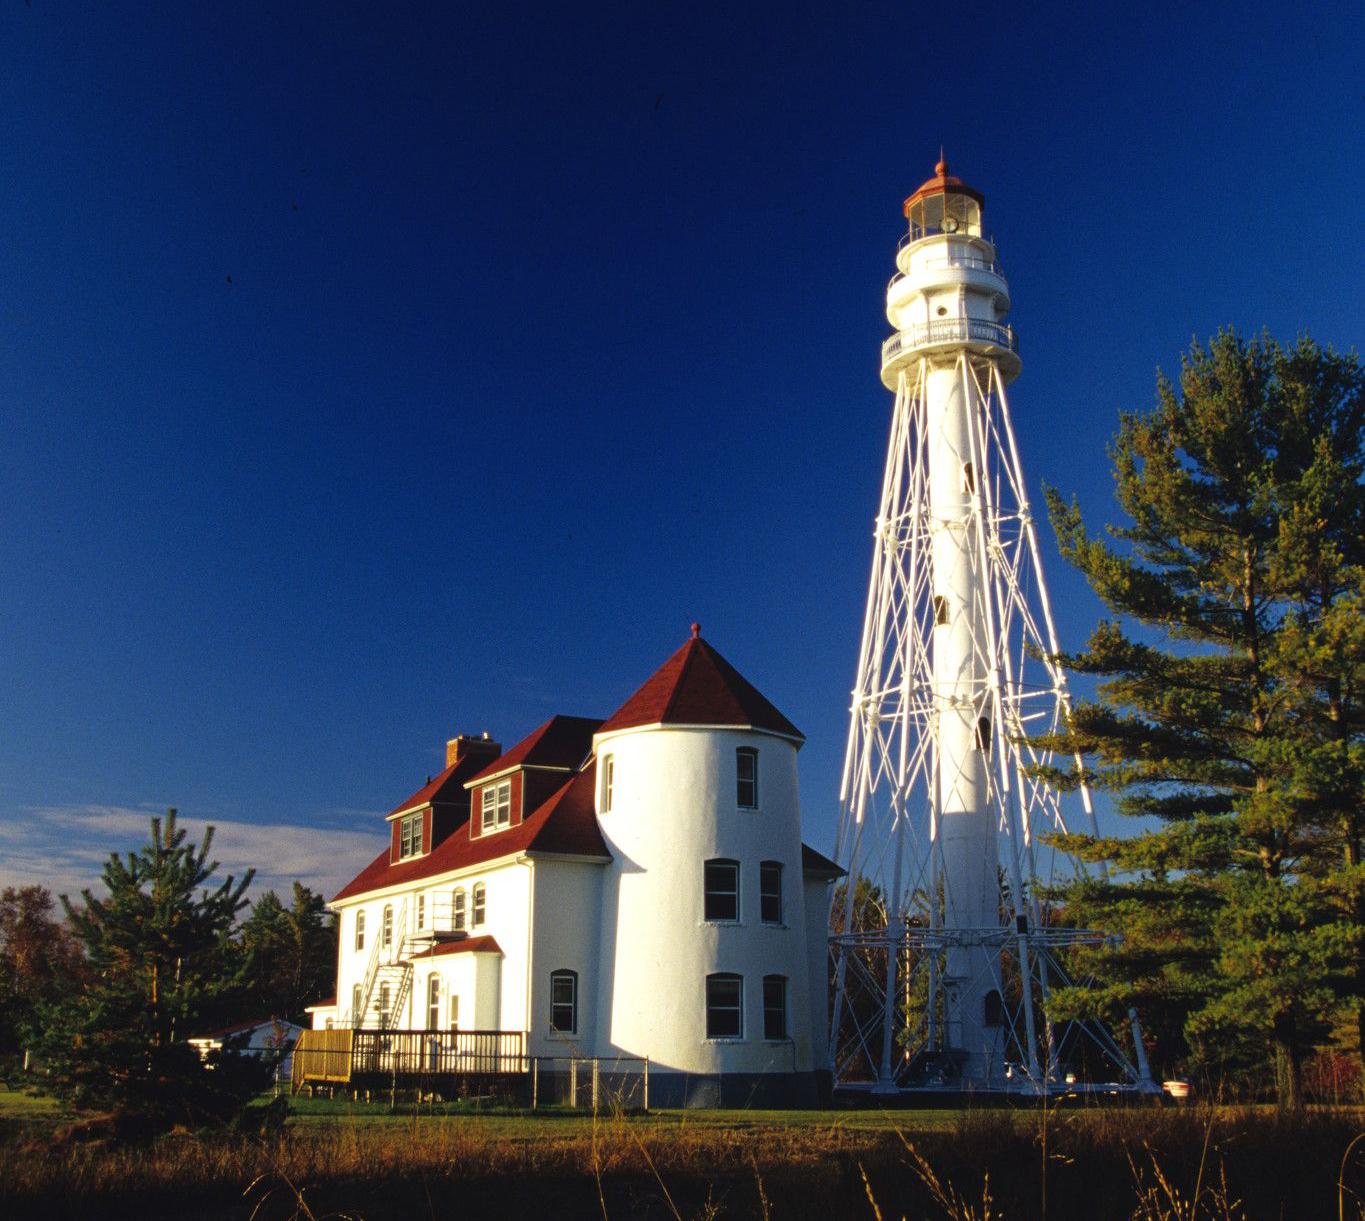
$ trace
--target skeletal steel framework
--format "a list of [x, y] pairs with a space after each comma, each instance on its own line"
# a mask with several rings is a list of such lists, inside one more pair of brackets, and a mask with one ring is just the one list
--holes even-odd
[[1009, 305], [1007, 286], [980, 228], [981, 198], [939, 164], [933, 178], [905, 203], [912, 228], [898, 255], [899, 273], [888, 289], [888, 316], [898, 331], [883, 346], [883, 379], [895, 396], [841, 790], [836, 860], [848, 872], [832, 915], [831, 948], [835, 986], [831, 1042], [836, 1086], [887, 1092], [964, 1089], [1042, 1094], [1068, 1089], [1152, 1090], [1134, 1014], [1135, 1064], [1101, 1024], [1050, 1022], [1047, 1002], [1054, 987], [1071, 983], [1064, 964], [1066, 946], [1102, 944], [1104, 933], [1053, 926], [1037, 889], [1075, 867], [1043, 838], [1068, 827], [1065, 806], [1076, 802], [1092, 830], [1095, 821], [1088, 792], [1064, 796], [1041, 776], [1054, 759], [1041, 738], [1062, 730], [1068, 713], [1066, 677], [1054, 662], [1058, 644], [1005, 386], [1019, 368], [1015, 335], [1001, 320]]

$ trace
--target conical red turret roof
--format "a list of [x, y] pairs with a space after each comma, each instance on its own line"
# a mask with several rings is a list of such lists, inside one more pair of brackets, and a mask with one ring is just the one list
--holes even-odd
[[695, 624], [694, 633], [597, 731], [599, 735], [646, 725], [697, 725], [737, 727], [759, 729], [804, 741], [804, 736], [786, 717], [707, 642], [702, 640]]

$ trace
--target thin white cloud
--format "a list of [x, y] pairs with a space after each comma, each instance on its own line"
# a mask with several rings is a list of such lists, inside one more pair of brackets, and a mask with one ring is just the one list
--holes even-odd
[[[29, 807], [19, 818], [0, 824], [0, 887], [38, 884], [74, 898], [87, 886], [99, 893], [101, 868], [111, 852], [125, 854], [148, 843], [151, 817], [165, 812], [149, 808], [82, 805], [62, 807]], [[215, 828], [211, 857], [220, 863], [215, 882], [229, 874], [239, 878], [251, 867], [257, 872], [248, 896], [253, 898], [271, 888], [286, 898], [295, 879], [329, 898], [375, 857], [385, 844], [382, 833], [293, 824], [259, 824], [220, 818], [207, 819], [181, 814], [177, 821], [196, 845], [209, 824]]]

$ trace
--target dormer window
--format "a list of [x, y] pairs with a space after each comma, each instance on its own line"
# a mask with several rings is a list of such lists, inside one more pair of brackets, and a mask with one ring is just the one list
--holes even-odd
[[403, 817], [400, 821], [399, 860], [404, 860], [420, 854], [422, 850], [423, 828], [423, 815], [419, 812]]
[[488, 785], [482, 791], [481, 822], [481, 831], [485, 833], [505, 828], [510, 824], [511, 784], [510, 780], [505, 780], [495, 785]]

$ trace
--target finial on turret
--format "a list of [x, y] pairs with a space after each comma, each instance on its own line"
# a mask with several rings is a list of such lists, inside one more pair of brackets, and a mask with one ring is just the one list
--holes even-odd
[[935, 166], [935, 173], [941, 178], [946, 177], [948, 173], [948, 165], [942, 144], [940, 147], [940, 156], [938, 161]]
[[700, 622], [693, 622], [691, 625], [691, 635], [693, 639], [698, 639], [700, 635], [701, 627]]

